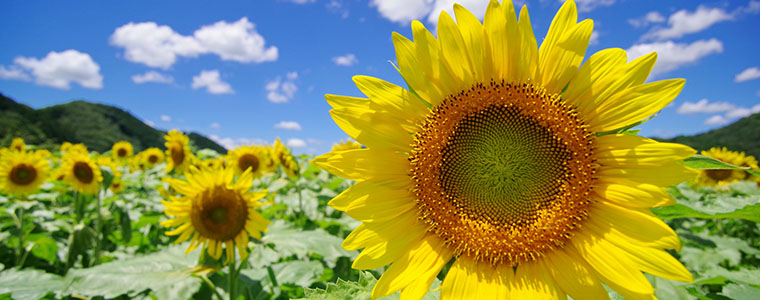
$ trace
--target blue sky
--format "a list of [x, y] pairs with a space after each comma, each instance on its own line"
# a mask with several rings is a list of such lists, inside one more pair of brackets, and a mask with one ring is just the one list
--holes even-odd
[[[0, 12], [0, 93], [37, 109], [78, 99], [118, 106], [155, 127], [166, 130], [174, 128], [202, 133], [229, 147], [240, 144], [272, 142], [278, 136], [300, 153], [324, 153], [336, 142], [347, 137], [330, 119], [324, 93], [362, 96], [350, 78], [358, 74], [378, 77], [403, 86], [403, 81], [388, 61], [396, 61], [390, 34], [394, 31], [410, 37], [410, 20], [419, 19], [432, 31], [441, 8], [451, 11], [451, 0], [372, 0], [178, 1], [0, 1]], [[631, 59], [655, 50], [660, 55], [651, 80], [686, 77], [687, 83], [681, 95], [657, 117], [641, 127], [643, 136], [671, 136], [709, 131], [760, 110], [760, 39], [756, 31], [760, 26], [760, 1], [703, 1], [578, 0], [580, 19], [591, 18], [596, 22], [588, 55], [605, 48], [626, 48]], [[562, 2], [552, 0], [514, 2], [527, 5], [539, 43]], [[457, 1], [482, 17], [487, 1]]]

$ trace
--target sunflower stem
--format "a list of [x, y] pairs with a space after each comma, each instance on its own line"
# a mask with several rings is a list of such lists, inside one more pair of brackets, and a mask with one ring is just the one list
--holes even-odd
[[75, 237], [76, 225], [79, 224], [82, 219], [82, 210], [80, 207], [80, 199], [78, 191], [74, 190], [73, 195], [74, 200], [73, 202], [75, 213], [74, 211], [75, 217], [75, 221], [73, 225], [72, 223], [72, 228], [68, 240], [68, 247], [66, 265], [66, 270], [70, 269], [73, 266], [76, 255], [73, 253], [74, 249], [74, 245]]
[[304, 209], [302, 195], [301, 188], [299, 184], [297, 179], [294, 183], [295, 188], [298, 195], [299, 201], [299, 206], [302, 217], [306, 215]]
[[[97, 215], [96, 224], [96, 245], [94, 261], [93, 265], [96, 265], [100, 263], [101, 255], [102, 241], [101, 237], [102, 235], [102, 231], [103, 223], [101, 209], [101, 191], [99, 191], [96, 198], [96, 211]], [[104, 189], [108, 187], [104, 187]]]
[[205, 276], [197, 276], [200, 278], [207, 284], [219, 300], [224, 300], [224, 298], [219, 292], [216, 286]]
[[229, 265], [228, 275], [229, 277], [228, 279], [229, 299], [232, 300], [236, 299], [236, 282], [238, 278], [237, 273], [235, 269], [235, 263], [234, 258], [233, 260]]
[[16, 266], [20, 269], [23, 267], [22, 264], [24, 260], [22, 257], [24, 254], [24, 236], [25, 234], [23, 224], [23, 207], [18, 206], [16, 214], [15, 222], [18, 229], [17, 233], [19, 242], [16, 251]]

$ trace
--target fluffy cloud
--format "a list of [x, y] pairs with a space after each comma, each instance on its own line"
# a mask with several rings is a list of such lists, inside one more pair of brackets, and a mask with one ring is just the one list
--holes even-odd
[[752, 67], [746, 69], [740, 73], [735, 76], [735, 82], [742, 82], [760, 78], [760, 70], [756, 67]]
[[488, 1], [474, 0], [436, 0], [431, 10], [428, 15], [427, 20], [430, 24], [437, 24], [439, 16], [441, 11], [445, 11], [453, 18], [455, 18], [453, 7], [454, 3], [457, 3], [468, 9], [475, 17], [482, 20], [488, 5]]
[[413, 20], [422, 18], [428, 14], [432, 8], [433, 0], [371, 0], [370, 6], [376, 7], [381, 16], [393, 22], [399, 23], [404, 25], [408, 24]]
[[28, 74], [27, 74], [21, 69], [17, 66], [13, 65], [6, 69], [5, 66], [0, 65], [0, 79], [18, 80], [27, 81], [31, 80]]
[[756, 113], [760, 112], [760, 104], [758, 104], [750, 108], [746, 108], [738, 107], [730, 111], [728, 111], [725, 115], [726, 118], [743, 118], [753, 114]]
[[599, 43], [599, 35], [598, 31], [593, 31], [590, 37], [589, 44], [591, 45], [595, 45]]
[[167, 115], [161, 115], [160, 117], [161, 121], [168, 122], [170, 122], [171, 121], [171, 117]]
[[643, 27], [653, 23], [661, 23], [665, 21], [665, 17], [656, 11], [651, 11], [644, 16], [639, 18], [633, 19], [628, 19], [628, 23], [635, 27]]
[[247, 63], [253, 62], [257, 63], [276, 60], [278, 56], [278, 49], [274, 46], [266, 47], [264, 38], [256, 32], [254, 25], [245, 17], [233, 23], [222, 21], [209, 25], [203, 26], [194, 32], [193, 36], [183, 36], [164, 24], [160, 26], [153, 22], [129, 23], [117, 28], [110, 38], [110, 43], [115, 46], [124, 48], [124, 55], [127, 60], [153, 67], [167, 69], [175, 63], [178, 57], [196, 57], [201, 54], [212, 53], [217, 55], [223, 60], [229, 60]]
[[267, 98], [270, 102], [277, 103], [285, 103], [292, 99], [298, 89], [294, 82], [294, 81], [298, 76], [297, 72], [291, 72], [286, 75], [286, 80], [283, 81], [281, 77], [277, 77], [276, 79], [271, 81], [266, 84], [265, 89], [268, 93], [267, 94]]
[[302, 130], [302, 129], [301, 125], [297, 122], [293, 121], [282, 121], [276, 124], [275, 124], [273, 128], [277, 129], [292, 130], [298, 131]]
[[139, 84], [151, 82], [158, 83], [163, 83], [168, 84], [173, 82], [173, 76], [165, 75], [155, 71], [147, 71], [146, 73], [142, 74], [133, 75], [131, 78], [134, 83]]
[[342, 56], [333, 57], [332, 60], [336, 65], [341, 66], [351, 66], [359, 62], [358, 61], [358, 60], [354, 54], [350, 53]]
[[155, 123], [151, 121], [147, 120], [143, 120], [143, 124], [144, 123], [149, 126], [153, 128], [155, 128]]
[[205, 87], [207, 92], [213, 94], [230, 94], [235, 93], [229, 84], [221, 80], [220, 74], [218, 70], [202, 70], [200, 74], [193, 77], [192, 88], [197, 89]]
[[265, 140], [257, 138], [231, 138], [227, 137], [223, 138], [216, 135], [210, 135], [209, 138], [228, 150], [230, 150], [243, 145], [262, 145], [267, 143]]
[[218, 129], [222, 127], [221, 126], [219, 123], [215, 122], [214, 122], [210, 124], [210, 127], [214, 129]]
[[26, 72], [32, 73], [31, 74], [38, 85], [47, 86], [66, 90], [70, 88], [71, 83], [74, 82], [86, 88], [95, 89], [101, 89], [103, 86], [102, 82], [103, 78], [99, 72], [100, 68], [98, 64], [93, 61], [89, 54], [70, 49], [62, 52], [51, 51], [44, 58], [40, 59], [29, 57], [16, 57], [14, 60], [14, 65], [7, 68], [0, 66], [0, 78], [7, 79], [29, 80], [30, 79]]
[[669, 27], [665, 28], [656, 28], [643, 36], [642, 39], [661, 40], [679, 38], [687, 34], [699, 32], [708, 28], [716, 23], [728, 20], [732, 20], [734, 16], [720, 8], [710, 8], [703, 6], [699, 6], [696, 11], [692, 12], [685, 10], [680, 10], [671, 15], [668, 19], [668, 23]]
[[668, 72], [676, 69], [682, 66], [694, 63], [703, 57], [715, 53], [721, 53], [723, 50], [723, 43], [715, 38], [707, 40], [699, 40], [690, 44], [684, 43], [676, 43], [672, 41], [637, 44], [626, 50], [628, 54], [629, 60], [632, 60], [646, 54], [656, 51], [658, 54], [657, 63], [653, 69], [651, 75], [652, 76]]
[[296, 138], [291, 138], [287, 140], [286, 144], [288, 147], [295, 148], [302, 148], [307, 146], [307, 144], [304, 140]]
[[732, 110], [736, 108], [736, 106], [730, 103], [726, 102], [717, 102], [709, 103], [709, 99], [702, 99], [695, 103], [689, 102], [685, 102], [675, 111], [679, 114], [685, 114], [708, 113], [714, 113], [728, 111]]
[[704, 124], [707, 125], [722, 125], [726, 124], [730, 122], [729, 120], [720, 115], [715, 115], [705, 120]]
[[[598, 7], [606, 6], [610, 6], [614, 4], [616, 0], [577, 0], [575, 1], [577, 4], [579, 13], [580, 12], [589, 12], [593, 10]], [[565, 1], [563, 0], [558, 1], [564, 3]]]

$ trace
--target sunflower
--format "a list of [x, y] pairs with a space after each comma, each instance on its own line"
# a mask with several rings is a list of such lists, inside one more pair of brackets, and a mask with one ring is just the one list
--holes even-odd
[[119, 141], [112, 146], [112, 155], [113, 159], [119, 161], [123, 161], [132, 156], [134, 149], [131, 143], [127, 141]]
[[23, 195], [37, 191], [43, 182], [47, 180], [50, 169], [50, 162], [38, 152], [9, 151], [0, 160], [0, 189], [10, 193]]
[[166, 142], [165, 142], [167, 162], [167, 172], [175, 171], [181, 173], [188, 169], [192, 162], [193, 156], [188, 145], [189, 139], [186, 135], [176, 130], [169, 131], [165, 137]]
[[166, 208], [164, 211], [167, 215], [175, 217], [160, 223], [165, 227], [179, 227], [165, 234], [170, 235], [179, 235], [175, 243], [180, 243], [191, 238], [191, 242], [186, 252], [187, 254], [199, 246], [203, 249], [202, 256], [206, 251], [215, 259], [220, 259], [223, 252], [221, 246], [226, 245], [226, 262], [233, 262], [235, 245], [241, 258], [245, 258], [248, 254], [247, 249], [250, 236], [256, 239], [261, 239], [261, 232], [265, 232], [269, 223], [254, 208], [264, 205], [257, 201], [266, 195], [268, 191], [250, 192], [253, 176], [249, 170], [244, 173], [234, 182], [234, 169], [208, 169], [200, 170], [192, 166], [185, 174], [187, 181], [175, 179], [168, 180], [172, 188], [179, 193], [181, 197], [169, 196], [169, 201], [162, 201]]
[[323, 169], [358, 182], [329, 202], [331, 206], [362, 222], [343, 242], [344, 249], [363, 249], [352, 265], [358, 269], [375, 269], [390, 264], [372, 290], [373, 299], [401, 291], [401, 299], [421, 299], [443, 267], [454, 259], [441, 285], [441, 299], [608, 299], [603, 283], [629, 299], [652, 299], [654, 290], [641, 271], [672, 280], [692, 281], [691, 273], [664, 249], [680, 249], [679, 239], [673, 230], [650, 212], [648, 208], [675, 203], [662, 188], [694, 178], [696, 172], [678, 163], [696, 152], [685, 146], [617, 133], [664, 108], [681, 90], [685, 80], [679, 79], [644, 83], [656, 59], [655, 53], [628, 62], [623, 49], [607, 49], [594, 54], [581, 67], [593, 26], [591, 19], [578, 23], [575, 3], [567, 0], [557, 13], [540, 48], [535, 39], [525, 6], [517, 19], [511, 1], [489, 3], [483, 24], [465, 8], [455, 4], [456, 22], [443, 11], [439, 18], [437, 39], [417, 21], [412, 23], [413, 42], [394, 32], [393, 37], [399, 70], [409, 89], [375, 78], [357, 75], [353, 81], [368, 98], [326, 95], [334, 121], [350, 136], [368, 148], [327, 153], [312, 160]]
[[275, 149], [268, 145], [264, 145], [266, 146], [263, 146], [265, 150], [267, 155], [266, 155], [262, 168], [262, 172], [268, 174], [268, 173], [272, 173], [276, 171], [278, 165], [277, 161], [278, 161]]
[[239, 175], [248, 169], [251, 169], [251, 172], [254, 178], [259, 177], [262, 173], [263, 168], [266, 163], [268, 154], [266, 149], [262, 146], [250, 145], [252, 146], [240, 146], [227, 154], [227, 160], [235, 171], [235, 175]]
[[64, 142], [61, 146], [60, 148], [60, 152], [65, 153], [78, 153], [87, 154], [88, 150], [86, 146], [82, 143], [72, 144], [68, 142]]
[[99, 190], [100, 184], [103, 180], [102, 174], [100, 169], [92, 160], [88, 154], [77, 152], [70, 152], [62, 157], [62, 165], [61, 167], [64, 173], [64, 181], [77, 190], [82, 193], [89, 194], [97, 194]]
[[224, 169], [226, 166], [226, 162], [223, 157], [217, 157], [213, 158], [209, 158], [205, 159], [202, 161], [198, 162], [197, 168], [201, 169], [207, 168], [212, 169]]
[[26, 150], [26, 145], [23, 138], [19, 137], [17, 137], [12, 139], [11, 145], [8, 148], [12, 151], [22, 152]]
[[332, 149], [331, 147], [331, 152], [341, 151], [345, 150], [360, 149], [362, 148], [362, 145], [350, 139], [346, 139], [346, 141], [341, 141], [338, 143], [333, 145]]
[[159, 149], [154, 147], [153, 148], [149, 148], [140, 153], [141, 155], [141, 160], [145, 162], [147, 168], [150, 169], [156, 165], [164, 162], [165, 157], [163, 152]]
[[288, 148], [283, 144], [282, 144], [278, 136], [275, 141], [273, 147], [273, 154], [274, 158], [279, 165], [281, 165], [283, 170], [288, 176], [293, 177], [297, 176], [300, 173], [298, 164]]
[[[704, 186], [719, 186], [738, 181], [750, 178], [752, 175], [745, 171], [740, 169], [721, 169], [719, 170], [701, 170], [697, 178], [697, 183]], [[743, 152], [730, 151], [725, 147], [720, 148], [714, 147], [706, 151], [701, 151], [701, 154], [736, 166], [747, 167], [751, 169], [758, 169], [758, 165], [756, 159], [752, 156], [748, 156]]]
[[123, 191], [124, 187], [125, 187], [123, 182], [121, 178], [121, 176], [115, 176], [112, 181], [109, 187], [112, 193], [117, 194]]

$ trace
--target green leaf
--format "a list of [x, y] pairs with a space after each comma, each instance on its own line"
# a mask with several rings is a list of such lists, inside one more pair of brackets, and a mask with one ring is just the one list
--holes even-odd
[[[657, 208], [653, 208], [652, 211], [663, 219], [684, 218], [727, 219], [744, 219], [757, 222], [760, 222], [760, 195], [757, 195], [757, 187], [744, 187], [748, 184], [754, 186], [753, 182], [737, 182], [728, 186], [733, 189], [729, 191], [718, 191], [711, 189], [702, 189], [701, 193], [690, 188], [687, 184], [683, 183], [669, 189], [668, 192], [676, 199], [677, 204], [670, 206]], [[740, 193], [734, 192], [737, 189]]]
[[357, 255], [357, 251], [349, 251], [342, 249], [341, 245], [343, 240], [321, 229], [311, 230], [304, 230], [296, 227], [281, 220], [276, 220], [269, 226], [268, 230], [262, 238], [262, 243], [267, 244], [273, 244], [274, 249], [281, 258], [295, 256], [302, 260], [312, 253], [322, 256], [328, 267], [334, 267], [337, 258], [343, 256], [353, 258]]
[[746, 172], [747, 172], [755, 176], [756, 176], [760, 177], [760, 170], [753, 170], [749, 169], [751, 170], [746, 170]]
[[684, 165], [691, 168], [700, 170], [711, 169], [747, 169], [749, 168], [732, 165], [714, 158], [709, 157], [699, 154], [695, 154], [695, 155], [684, 160]]
[[650, 209], [658, 216], [663, 219], [688, 218], [719, 219], [743, 219], [756, 222], [760, 222], [760, 204], [753, 205], [728, 213], [722, 213], [710, 214], [698, 211], [681, 204], [676, 204], [671, 206], [655, 208]]
[[[316, 261], [289, 261], [276, 264], [270, 266], [275, 275], [275, 279], [278, 285], [289, 284], [294, 284], [302, 287], [308, 286], [318, 278], [324, 270], [322, 264]], [[251, 279], [260, 281], [265, 290], [270, 289], [272, 284], [265, 268], [258, 268], [256, 269], [250, 269], [242, 270], [240, 274], [247, 276]]]
[[[371, 299], [371, 293], [374, 286], [377, 281], [371, 273], [365, 271], [361, 271], [359, 281], [357, 282], [343, 280], [338, 278], [337, 283], [327, 283], [326, 289], [320, 289], [304, 288], [305, 299], [312, 300], [342, 300], [365, 299]], [[436, 277], [429, 291], [421, 300], [435, 300], [439, 298], [439, 287], [441, 282]], [[379, 299], [380, 300], [392, 300], [399, 299], [399, 292]]]
[[24, 299], [35, 300], [39, 299], [51, 292], [58, 294], [64, 287], [64, 282], [63, 278], [57, 275], [43, 272], [38, 270], [30, 269], [19, 270], [15, 269], [10, 269], [0, 272], [0, 294], [11, 293], [11, 299], [26, 300]]
[[86, 269], [71, 269], [65, 278], [66, 284], [65, 294], [78, 294], [90, 297], [99, 296], [106, 298], [113, 298], [123, 294], [134, 295], [147, 289], [151, 290], [157, 299], [188, 299], [201, 287], [201, 279], [192, 276], [191, 269], [196, 266], [200, 251], [194, 251], [186, 256], [184, 252], [188, 244], [171, 246], [157, 253], [110, 262]]
[[646, 278], [647, 277], [650, 281], [655, 289], [655, 296], [659, 299], [686, 300], [692, 299], [686, 287], [689, 284], [685, 284], [670, 280], [654, 276], [647, 274]]
[[35, 256], [54, 264], [57, 259], [58, 246], [54, 240], [43, 233], [35, 233], [37, 234], [32, 234], [27, 237], [28, 242], [29, 241], [33, 243], [27, 247], [31, 247], [31, 253]]
[[737, 300], [751, 300], [760, 299], [760, 289], [744, 285], [729, 284], [724, 286], [721, 294], [722, 294], [732, 299]]

